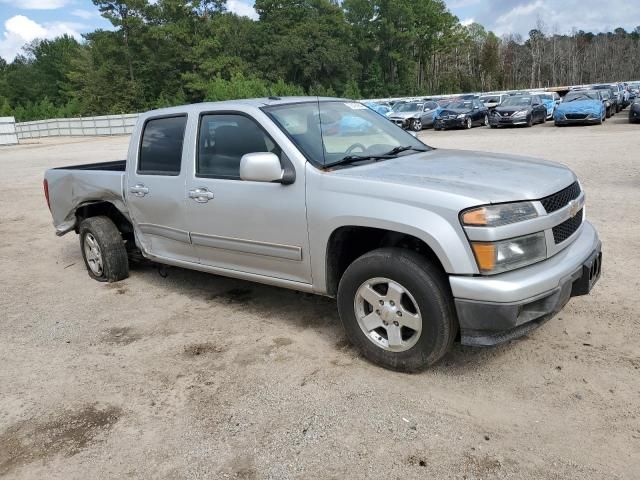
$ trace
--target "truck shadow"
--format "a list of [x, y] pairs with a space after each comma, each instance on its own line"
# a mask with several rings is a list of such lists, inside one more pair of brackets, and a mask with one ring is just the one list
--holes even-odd
[[[276, 324], [283, 323], [303, 330], [312, 329], [326, 340], [337, 353], [347, 353], [351, 358], [359, 357], [364, 360], [346, 338], [339, 317], [335, 299], [202, 272], [157, 264], [146, 260], [131, 263], [131, 274], [138, 281], [143, 281], [154, 287], [184, 296], [204, 304], [196, 308], [205, 308], [209, 305], [223, 305], [237, 313], [252, 315], [269, 325], [274, 325], [273, 332], [275, 336], [280, 331]], [[455, 342], [450, 352], [437, 364], [423, 372], [424, 374], [437, 373], [467, 373], [496, 360], [511, 349], [518, 340], [500, 346], [488, 348], [468, 347]]]
[[233, 310], [260, 317], [269, 323], [282, 321], [301, 329], [315, 329], [328, 336], [334, 341], [338, 341], [343, 335], [336, 306], [335, 300], [320, 296], [222, 276], [175, 267], [169, 267], [149, 262], [133, 264], [132, 273], [143, 278], [151, 284], [208, 304], [224, 305]]

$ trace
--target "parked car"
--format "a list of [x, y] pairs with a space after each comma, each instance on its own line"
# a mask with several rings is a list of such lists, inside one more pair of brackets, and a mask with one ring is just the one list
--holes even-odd
[[365, 103], [363, 104], [372, 110], [386, 118], [391, 111], [392, 111], [391, 107], [379, 103], [373, 102], [363, 102]]
[[565, 97], [563, 101], [557, 108], [554, 114], [554, 125], [559, 126], [573, 124], [602, 124], [606, 118], [606, 106], [599, 90], [579, 90], [569, 92]]
[[607, 89], [602, 89], [593, 91], [599, 92], [600, 96], [604, 104], [606, 113], [604, 118], [609, 118], [613, 115], [614, 107], [615, 109], [614, 103], [611, 98], [611, 91]]
[[491, 113], [489, 120], [491, 128], [496, 128], [507, 125], [525, 125], [529, 127], [536, 123], [546, 123], [547, 109], [538, 95], [516, 95], [507, 97], [500, 106], [495, 108]]
[[602, 89], [609, 90], [610, 94], [610, 100], [612, 103], [612, 108], [611, 112], [613, 116], [622, 109], [622, 98], [618, 89], [612, 85], [608, 84], [600, 84], [598, 85], [594, 85], [590, 88], [595, 90]]
[[[575, 174], [563, 165], [502, 154], [433, 149], [359, 103], [331, 98], [293, 97], [205, 103], [161, 109], [141, 114], [132, 135], [127, 160], [49, 169], [45, 174], [44, 189], [57, 236], [76, 231], [89, 277], [108, 283], [128, 277], [128, 254], [136, 252], [155, 262], [333, 297], [348, 337], [369, 360], [390, 369], [413, 371], [434, 363], [444, 356], [457, 337], [464, 345], [494, 345], [524, 335], [556, 315], [572, 296], [587, 295], [600, 276], [602, 262], [601, 243], [593, 226], [585, 219], [585, 195]], [[342, 116], [356, 116], [372, 126], [366, 134], [322, 135], [322, 118], [341, 124]]]
[[425, 102], [408, 102], [396, 105], [391, 112], [387, 114], [388, 118], [397, 125], [405, 129], [410, 129], [414, 131], [419, 131], [426, 127], [429, 127], [433, 125], [435, 117], [439, 111], [439, 106], [437, 102], [431, 101]]
[[539, 96], [542, 102], [545, 106], [547, 110], [547, 119], [553, 118], [553, 114], [559, 102], [556, 101], [556, 95], [559, 100], [559, 96], [557, 93], [545, 92], [541, 92], [536, 94], [534, 94]]
[[479, 98], [487, 109], [492, 110], [496, 107], [500, 105], [505, 98], [507, 98], [507, 94], [488, 94], [490, 95], [485, 95]]
[[640, 122], [640, 97], [637, 97], [631, 105], [630, 107], [629, 114], [629, 122], [632, 123], [636, 123]]
[[439, 130], [453, 128], [465, 128], [469, 129], [476, 125], [488, 125], [489, 110], [484, 105], [479, 98], [468, 100], [458, 100], [447, 104], [437, 115], [433, 126], [435, 130]]

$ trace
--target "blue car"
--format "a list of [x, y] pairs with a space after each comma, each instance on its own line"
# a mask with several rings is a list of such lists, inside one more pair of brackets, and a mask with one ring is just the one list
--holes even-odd
[[366, 106], [377, 113], [387, 118], [387, 114], [392, 110], [390, 107], [373, 102], [367, 102], [363, 104]]
[[552, 118], [558, 102], [556, 100], [557, 93], [540, 92], [538, 95], [547, 109], [547, 118], [550, 119]]
[[606, 108], [599, 91], [595, 90], [579, 90], [569, 92], [554, 112], [554, 124], [558, 126], [572, 124], [602, 124], [606, 118]]

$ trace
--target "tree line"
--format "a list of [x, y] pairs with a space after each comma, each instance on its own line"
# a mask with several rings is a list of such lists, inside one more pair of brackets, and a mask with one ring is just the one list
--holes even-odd
[[257, 21], [228, 12], [225, 0], [92, 0], [96, 7], [113, 25], [113, 30], [100, 29], [84, 35], [82, 43], [69, 36], [31, 42], [10, 64], [0, 58], [0, 116], [13, 115], [20, 121], [46, 118], [133, 112], [186, 103], [275, 95], [337, 95], [352, 98], [372, 98], [525, 88], [636, 79], [640, 76], [640, 26], [630, 33], [621, 28], [605, 33], [574, 31], [570, 34], [551, 33], [539, 20], [526, 39], [514, 34], [500, 38], [477, 23], [465, 26], [447, 10], [444, 0], [255, 0]]

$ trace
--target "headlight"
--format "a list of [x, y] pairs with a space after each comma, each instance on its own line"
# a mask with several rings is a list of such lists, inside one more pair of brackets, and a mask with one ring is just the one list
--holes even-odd
[[534, 206], [531, 202], [518, 202], [516, 203], [489, 205], [464, 211], [461, 215], [461, 221], [463, 225], [468, 226], [495, 227], [531, 219], [538, 216], [537, 212]]
[[471, 244], [480, 272], [484, 274], [495, 274], [518, 268], [544, 260], [546, 257], [546, 244], [544, 231], [533, 234], [496, 242], [471, 242]]
[[462, 119], [466, 117], [466, 114], [460, 114], [456, 117], [459, 119]]
[[527, 115], [527, 111], [519, 111], [515, 113], [514, 112], [513, 117], [520, 117], [525, 116]]

